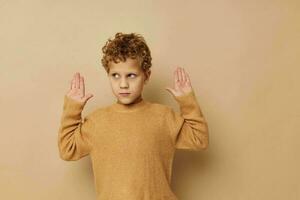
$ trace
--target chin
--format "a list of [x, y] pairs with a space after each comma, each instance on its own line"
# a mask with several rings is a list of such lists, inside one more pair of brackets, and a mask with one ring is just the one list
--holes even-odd
[[131, 99], [120, 99], [119, 97], [118, 101], [123, 104], [129, 104], [133, 102]]

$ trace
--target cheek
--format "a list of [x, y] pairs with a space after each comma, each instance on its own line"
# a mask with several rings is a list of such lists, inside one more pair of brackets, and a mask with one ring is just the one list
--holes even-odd
[[141, 88], [143, 85], [143, 80], [137, 80], [133, 82], [132, 81], [132, 86], [134, 86], [136, 88]]
[[118, 86], [117, 82], [113, 81], [110, 81], [110, 84], [113, 89], [119, 88], [118, 87]]

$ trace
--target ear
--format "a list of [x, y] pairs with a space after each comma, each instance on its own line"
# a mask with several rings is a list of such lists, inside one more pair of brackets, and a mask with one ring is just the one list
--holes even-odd
[[149, 81], [151, 73], [151, 70], [147, 70], [147, 72], [145, 74], [145, 79], [144, 83], [147, 84]]

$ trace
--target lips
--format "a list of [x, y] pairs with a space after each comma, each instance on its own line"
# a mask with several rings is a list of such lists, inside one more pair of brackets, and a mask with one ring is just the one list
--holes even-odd
[[131, 94], [129, 93], [119, 93], [120, 96], [125, 96], [123, 97], [128, 96]]

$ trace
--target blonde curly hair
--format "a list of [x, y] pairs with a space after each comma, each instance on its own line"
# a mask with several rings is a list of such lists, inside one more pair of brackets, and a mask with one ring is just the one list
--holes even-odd
[[112, 40], [109, 38], [105, 45], [102, 48], [103, 56], [101, 60], [101, 62], [107, 73], [109, 73], [109, 63], [112, 61], [116, 63], [119, 63], [120, 61], [125, 62], [127, 58], [131, 58], [134, 59], [136, 58], [140, 60], [142, 70], [145, 72], [150, 69], [152, 65], [151, 61], [152, 59], [150, 50], [146, 43], [145, 39], [141, 35], [136, 33], [132, 33], [126, 34], [121, 32], [117, 32], [114, 39]]

